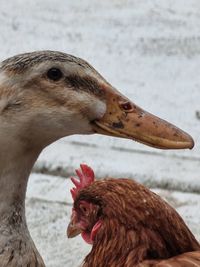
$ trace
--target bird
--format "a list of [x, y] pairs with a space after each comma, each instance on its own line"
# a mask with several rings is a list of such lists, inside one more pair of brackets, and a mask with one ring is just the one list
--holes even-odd
[[118, 267], [191, 267], [200, 266], [200, 245], [179, 214], [166, 202], [159, 196], [143, 185], [131, 179], [122, 178], [116, 179], [110, 177], [100, 180], [95, 179], [94, 171], [87, 164], [81, 164], [79, 169], [76, 170], [78, 178], [71, 177], [71, 179], [75, 186], [71, 189], [71, 193], [73, 200], [73, 205], [71, 218], [67, 228], [67, 237], [72, 238], [80, 234], [87, 243], [92, 245], [92, 249], [84, 260], [82, 267], [103, 267], [105, 266]]
[[150, 146], [162, 149], [180, 149], [191, 148], [195, 145], [191, 136], [173, 125], [143, 110], [120, 93], [110, 84], [88, 63], [82, 59], [62, 52], [49, 50], [31, 52], [15, 55], [0, 62], [0, 187], [0, 267], [44, 267], [45, 264], [32, 239], [27, 226], [25, 212], [25, 201], [28, 179], [33, 166], [43, 149], [55, 141], [63, 137], [76, 134], [101, 134], [131, 139], [138, 141]]

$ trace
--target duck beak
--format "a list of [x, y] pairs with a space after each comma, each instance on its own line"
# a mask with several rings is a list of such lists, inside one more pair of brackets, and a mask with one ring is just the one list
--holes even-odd
[[184, 149], [188, 148], [192, 149], [194, 145], [194, 141], [190, 135], [173, 125], [168, 122], [157, 117], [147, 112], [132, 102], [113, 88], [108, 85], [103, 87], [106, 103], [107, 108], [106, 112], [102, 118], [97, 120], [93, 121], [93, 126], [94, 132], [101, 134], [131, 139], [156, 148], [165, 149]]

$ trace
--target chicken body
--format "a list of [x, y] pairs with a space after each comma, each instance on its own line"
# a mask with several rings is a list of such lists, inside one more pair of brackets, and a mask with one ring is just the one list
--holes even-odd
[[[86, 241], [89, 240], [92, 245], [91, 251], [84, 260], [83, 267], [149, 267], [186, 266], [184, 267], [200, 266], [200, 245], [182, 219], [176, 211], [160, 197], [142, 185], [132, 180], [126, 179], [115, 179], [109, 178], [99, 181], [95, 181], [81, 189], [77, 193], [74, 199], [74, 203], [72, 221], [73, 227], [78, 228]], [[72, 236], [68, 233], [69, 238], [75, 236], [78, 232]]]
[[139, 267], [195, 267], [200, 266], [200, 251], [196, 251], [192, 252], [189, 252], [173, 257], [169, 259], [165, 260], [149, 261], [151, 260], [144, 261], [136, 266]]

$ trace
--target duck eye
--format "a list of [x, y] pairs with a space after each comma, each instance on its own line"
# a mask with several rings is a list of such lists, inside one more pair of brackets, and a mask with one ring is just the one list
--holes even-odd
[[47, 73], [47, 77], [51, 80], [56, 81], [60, 80], [63, 76], [63, 74], [60, 69], [56, 68], [52, 68], [50, 69], [49, 69]]

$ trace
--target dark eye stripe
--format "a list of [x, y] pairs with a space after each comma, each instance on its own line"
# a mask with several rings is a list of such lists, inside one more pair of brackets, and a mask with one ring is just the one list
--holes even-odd
[[73, 89], [87, 91], [85, 92], [90, 92], [98, 96], [103, 96], [104, 94], [104, 92], [100, 87], [97, 81], [94, 79], [88, 76], [81, 77], [77, 75], [70, 75], [65, 78], [65, 82], [66, 82], [68, 86], [72, 87]]

